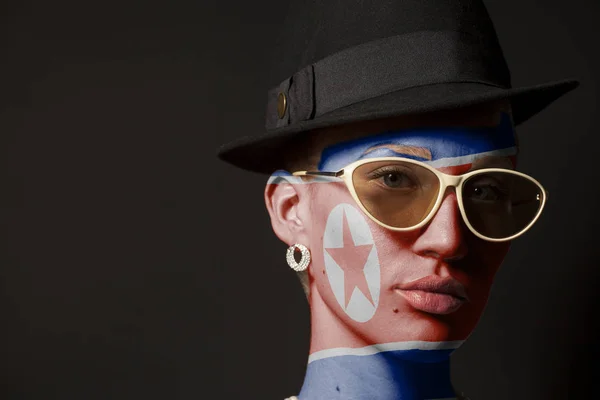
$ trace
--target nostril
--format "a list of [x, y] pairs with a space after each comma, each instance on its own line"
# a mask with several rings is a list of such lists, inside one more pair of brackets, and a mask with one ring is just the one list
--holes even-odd
[[437, 259], [441, 259], [441, 257], [437, 252], [430, 250], [425, 250], [423, 253], [424, 256], [433, 258]]
[[455, 262], [465, 258], [466, 254], [466, 252], [464, 253], [458, 254], [454, 256], [444, 258], [444, 261], [449, 262]]
[[439, 253], [431, 249], [423, 251], [421, 255], [450, 263], [451, 262], [456, 262], [462, 260], [467, 254], [467, 248], [462, 242], [459, 246], [459, 248], [452, 252], [455, 254], [448, 256], [443, 256]]

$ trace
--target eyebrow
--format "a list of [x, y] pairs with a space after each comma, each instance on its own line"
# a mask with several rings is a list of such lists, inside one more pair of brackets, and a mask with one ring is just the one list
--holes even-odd
[[374, 151], [381, 149], [387, 149], [391, 150], [396, 153], [404, 155], [413, 156], [419, 157], [428, 160], [432, 160], [432, 155], [430, 150], [422, 147], [402, 145], [392, 144], [385, 144], [373, 146], [367, 149], [363, 154], [365, 155]]

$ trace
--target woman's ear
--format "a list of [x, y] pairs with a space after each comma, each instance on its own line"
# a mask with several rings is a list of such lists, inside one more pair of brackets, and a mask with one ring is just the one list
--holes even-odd
[[277, 176], [275, 179], [271, 178], [266, 186], [264, 196], [267, 209], [271, 219], [272, 227], [277, 237], [289, 246], [295, 243], [304, 243], [306, 235], [306, 222], [303, 216], [307, 215], [301, 211], [300, 207], [305, 206], [302, 201], [308, 193], [308, 184], [303, 182], [297, 177]]

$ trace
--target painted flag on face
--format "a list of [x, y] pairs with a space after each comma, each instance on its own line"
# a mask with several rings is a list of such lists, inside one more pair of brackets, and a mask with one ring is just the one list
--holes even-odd
[[[460, 317], [469, 318], [468, 309], [459, 311], [455, 322], [457, 329], [448, 329], [438, 335], [443, 340], [434, 340], [423, 336], [422, 320], [413, 319], [414, 328], [405, 322], [401, 330], [389, 313], [394, 307], [391, 300], [383, 294], [389, 289], [385, 286], [394, 270], [410, 267], [410, 254], [398, 244], [398, 251], [394, 251], [390, 233], [370, 219], [358, 206], [341, 179], [330, 177], [312, 177], [304, 179], [279, 170], [270, 179], [268, 184], [316, 185], [312, 191], [310, 250], [312, 254], [313, 285], [323, 303], [311, 302], [311, 307], [328, 307], [333, 309], [340, 321], [361, 333], [352, 339], [346, 335], [338, 341], [329, 334], [336, 331], [325, 325], [313, 330], [307, 377], [299, 399], [326, 398], [372, 398], [376, 400], [393, 398], [394, 386], [400, 382], [412, 391], [405, 397], [412, 400], [453, 399], [455, 394], [448, 380], [449, 354], [466, 339], [471, 329], [461, 329]], [[465, 173], [480, 159], [487, 157], [499, 157], [514, 163], [517, 149], [510, 119], [506, 115], [497, 128], [455, 128], [423, 129], [387, 133], [333, 146], [323, 152], [318, 170], [335, 173], [356, 160], [377, 157], [398, 157], [416, 159], [449, 174]], [[363, 390], [371, 386], [384, 388], [376, 398]], [[392, 360], [394, 367], [379, 374]], [[345, 397], [344, 393], [352, 393], [352, 397]], [[405, 266], [400, 260], [408, 260]]]

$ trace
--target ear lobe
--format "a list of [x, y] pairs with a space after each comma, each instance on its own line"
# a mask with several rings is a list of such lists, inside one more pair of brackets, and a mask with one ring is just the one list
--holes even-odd
[[271, 219], [272, 227], [277, 237], [288, 245], [299, 242], [304, 230], [304, 225], [299, 212], [301, 194], [297, 191], [304, 189], [300, 187], [303, 184], [295, 184], [284, 178], [280, 178], [277, 182], [267, 184], [265, 190], [265, 201], [267, 209]]

